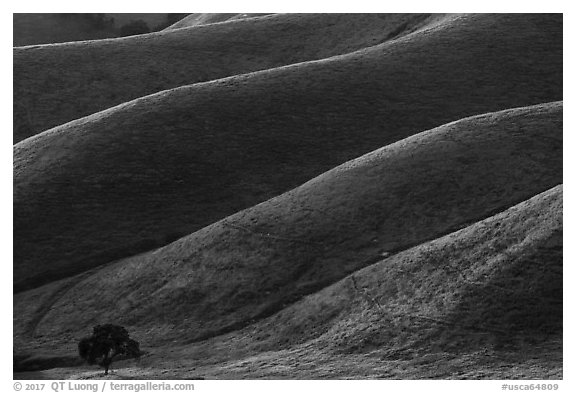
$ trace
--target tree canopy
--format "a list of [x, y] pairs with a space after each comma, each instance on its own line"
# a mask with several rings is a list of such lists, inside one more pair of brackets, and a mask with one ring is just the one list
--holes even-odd
[[109, 324], [99, 325], [94, 327], [92, 336], [81, 339], [78, 345], [79, 355], [90, 364], [99, 364], [105, 368], [105, 374], [108, 374], [109, 367], [115, 357], [119, 355], [124, 355], [129, 358], [139, 358], [141, 355], [138, 342], [130, 338], [127, 330], [121, 326]]

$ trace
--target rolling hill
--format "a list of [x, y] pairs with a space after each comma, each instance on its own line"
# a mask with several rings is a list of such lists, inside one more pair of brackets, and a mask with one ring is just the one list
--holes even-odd
[[[110, 379], [337, 379], [563, 379], [563, 14], [191, 14], [171, 25], [186, 14], [115, 14], [118, 18], [170, 16], [154, 34], [14, 48], [13, 245], [13, 379], [103, 379], [98, 367], [81, 364], [76, 343], [100, 323], [124, 325], [145, 351], [139, 361], [115, 359]], [[86, 33], [80, 19], [102, 14], [43, 14], [45, 19], [14, 14], [15, 33], [23, 19], [35, 33], [61, 17], [67, 20], [52, 33]]]
[[[431, 239], [439, 237], [506, 209], [562, 182], [562, 103], [551, 103], [472, 117], [425, 132], [387, 146], [337, 167], [289, 192], [226, 218], [158, 250], [135, 256], [78, 276], [15, 295], [15, 306], [20, 311], [14, 326], [26, 341], [31, 335], [59, 340], [67, 334], [78, 334], [102, 320], [113, 320], [146, 337], [149, 345], [195, 342], [235, 330], [275, 313], [301, 298], [333, 283], [357, 270]], [[495, 241], [509, 241], [505, 235], [494, 237]]]
[[[19, 291], [163, 245], [236, 212], [280, 194], [345, 161], [428, 128], [473, 114], [558, 99], [562, 96], [562, 76], [561, 15], [466, 15], [352, 54], [178, 88], [142, 98], [78, 120], [22, 141], [14, 147], [14, 232], [15, 289]], [[511, 29], [506, 40], [497, 40], [502, 28]], [[252, 20], [271, 21], [272, 16]], [[173, 30], [187, 33], [194, 28]], [[104, 44], [119, 43], [115, 39]], [[229, 25], [241, 26], [241, 21]]]
[[151, 365], [162, 369], [168, 365], [161, 358], [183, 359], [180, 370], [171, 370], [174, 376], [187, 372], [214, 378], [240, 379], [245, 378], [343, 378], [433, 379], [562, 379], [562, 184], [511, 208], [463, 229], [383, 259], [302, 300], [274, 315], [241, 330], [188, 346], [177, 346], [153, 356], [141, 366], [143, 374], [155, 372]]
[[[43, 362], [37, 355], [27, 359], [30, 365], [65, 359], [72, 365], [75, 341], [94, 324], [106, 319], [124, 323], [146, 344], [150, 354], [137, 367], [122, 368], [121, 377], [190, 377], [190, 372], [212, 378], [336, 378], [353, 376], [363, 378], [561, 378], [562, 292], [562, 188], [561, 184], [507, 209], [514, 201], [536, 192], [535, 178], [545, 189], [562, 179], [556, 164], [532, 161], [558, 156], [541, 147], [558, 145], [561, 104], [555, 103], [473, 117], [410, 137], [340, 166], [283, 195], [232, 216], [159, 250], [15, 295], [15, 349], [24, 353], [50, 353]], [[45, 377], [78, 377], [78, 368], [47, 371]], [[536, 167], [544, 173], [556, 169], [557, 176], [549, 181], [533, 172]]]
[[[440, 83], [435, 88], [435, 94], [440, 95], [458, 81], [469, 79], [455, 94], [478, 95], [496, 93], [493, 97], [514, 95], [527, 98], [506, 107], [526, 105], [560, 99], [558, 77], [562, 69], [561, 43], [562, 15], [472, 15], [448, 16], [420, 14], [299, 15], [283, 14], [161, 32], [127, 38], [19, 48], [14, 48], [14, 142], [19, 141], [53, 127], [145, 95], [172, 88], [307, 61], [322, 59], [374, 46], [369, 50], [305, 67], [312, 75], [299, 75], [294, 83], [325, 84], [327, 78], [342, 84], [335, 92], [348, 87], [352, 96], [360, 94], [358, 88], [370, 88], [369, 81], [375, 78], [375, 85], [396, 105], [406, 105], [404, 101], [395, 101], [392, 92], [422, 82], [419, 77], [406, 81], [406, 76], [422, 73], [424, 79], [435, 77]], [[389, 72], [398, 73], [399, 82], [377, 83]], [[395, 45], [390, 42], [411, 33], [414, 38]], [[438, 97], [404, 97], [409, 102], [426, 98], [433, 101]], [[485, 110], [480, 108], [472, 114], [505, 108], [496, 105]], [[339, 80], [349, 77], [353, 80], [348, 82]], [[498, 66], [502, 67], [502, 73], [496, 72]]]
[[14, 142], [18, 141], [50, 128], [148, 94], [185, 85], [311, 60], [319, 59], [353, 51], [385, 41], [440, 17], [418, 14], [362, 14], [358, 15], [312, 14], [299, 15], [286, 14], [260, 18], [244, 19], [234, 23], [199, 26], [118, 39], [18, 48], [14, 48]]

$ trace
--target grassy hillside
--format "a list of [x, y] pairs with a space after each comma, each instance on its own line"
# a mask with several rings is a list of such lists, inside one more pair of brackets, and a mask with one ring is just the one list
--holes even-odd
[[[146, 337], [149, 345], [197, 341], [235, 330], [263, 318], [357, 270], [412, 246], [453, 231], [504, 209], [562, 182], [562, 104], [554, 103], [473, 117], [416, 135], [344, 164], [287, 193], [229, 217], [158, 250], [130, 258], [74, 278], [15, 295], [15, 306], [19, 311], [14, 325], [21, 343], [36, 335], [44, 340], [72, 338], [100, 321], [115, 321]], [[44, 267], [15, 265], [15, 272], [30, 277]], [[51, 267], [64, 272], [69, 266], [55, 263]], [[507, 237], [497, 236], [491, 240], [497, 242]]]
[[381, 260], [283, 311], [253, 329], [247, 329], [256, 342], [261, 335], [260, 350], [288, 348], [313, 339], [315, 346], [326, 348], [336, 353], [365, 353], [377, 348], [391, 360], [417, 356], [419, 351], [445, 351], [455, 353], [463, 351], [490, 349], [501, 351], [511, 350], [522, 342], [529, 345], [553, 338], [560, 339], [562, 331], [562, 186], [559, 185], [503, 212], [461, 230]]
[[262, 18], [245, 19], [232, 23], [192, 27], [120, 39], [19, 48], [14, 48], [14, 143], [50, 128], [136, 98], [163, 90], [185, 85], [346, 53], [380, 43], [426, 23], [428, 16], [419, 14], [307, 14], [303, 15], [286, 14]]
[[145, 351], [141, 360], [115, 360], [109, 379], [281, 378], [490, 379], [563, 379], [563, 15], [559, 14], [14, 14], [14, 29], [35, 35], [50, 28], [54, 36], [93, 34], [83, 21], [98, 31], [115, 30], [101, 15], [114, 15], [115, 22], [157, 17], [156, 33], [128, 37], [14, 48], [13, 245], [13, 366], [15, 379], [101, 379], [102, 372], [79, 361], [77, 343], [99, 323], [124, 325]]
[[384, 378], [549, 379], [562, 379], [562, 186], [559, 185], [505, 211], [466, 228], [384, 259], [347, 277], [335, 284], [303, 299], [273, 316], [241, 330], [200, 343], [159, 352], [142, 365], [142, 373], [153, 372], [147, 363], [163, 369], [163, 356], [184, 360], [180, 365], [184, 370], [194, 365], [194, 374], [215, 378]]
[[[557, 32], [543, 22], [557, 23], [556, 17], [528, 16], [478, 16], [460, 17], [446, 24], [347, 56], [293, 66], [190, 86], [149, 96], [68, 124], [17, 144], [14, 149], [14, 248], [16, 289], [20, 289], [162, 245], [213, 222], [279, 194], [347, 160], [417, 132], [474, 113], [537, 102], [562, 95], [561, 40], [556, 46]], [[514, 27], [506, 40], [496, 40], [499, 26]], [[408, 70], [414, 64], [423, 71]], [[528, 29], [536, 25], [545, 30]]]

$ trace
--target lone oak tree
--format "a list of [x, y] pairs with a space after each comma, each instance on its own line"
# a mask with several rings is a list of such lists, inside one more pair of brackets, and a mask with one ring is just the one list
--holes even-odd
[[139, 358], [141, 355], [138, 342], [130, 338], [126, 329], [121, 326], [109, 324], [99, 325], [94, 327], [92, 336], [83, 338], [78, 345], [79, 355], [90, 364], [99, 364], [105, 368], [105, 375], [108, 374], [109, 367], [114, 357], [118, 355], [124, 355], [129, 358]]

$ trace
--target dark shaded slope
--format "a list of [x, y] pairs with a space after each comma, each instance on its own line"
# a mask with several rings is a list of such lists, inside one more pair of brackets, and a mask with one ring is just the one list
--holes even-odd
[[48, 44], [87, 40], [94, 40], [121, 36], [121, 28], [132, 21], [139, 20], [144, 21], [153, 30], [159, 25], [167, 23], [169, 14], [174, 18], [174, 14], [133, 13], [105, 13], [101, 14], [73, 13], [13, 13], [13, 46]]
[[417, 14], [285, 14], [268, 17], [239, 20], [233, 23], [201, 26], [166, 31], [127, 38], [19, 48], [14, 48], [14, 143], [50, 128], [148, 94], [171, 88], [274, 67], [346, 53], [385, 41], [396, 31], [410, 31], [426, 23], [427, 15]]
[[[551, 96], [561, 96], [561, 39], [555, 48], [557, 16], [490, 16], [481, 15], [455, 19], [452, 23], [362, 52], [326, 61], [304, 64], [207, 83], [149, 96], [63, 126], [17, 144], [14, 151], [14, 211], [16, 288], [23, 288], [23, 279], [29, 280], [31, 266], [39, 276], [25, 285], [32, 285], [162, 245], [249, 206], [271, 198], [347, 160], [427, 128], [471, 113], [540, 101]], [[508, 40], [495, 40], [504, 25]]]
[[71, 14], [49, 13], [13, 13], [13, 46], [18, 46], [38, 44], [46, 44], [60, 42], [65, 42], [116, 37], [117, 33], [113, 25], [109, 23], [103, 18], [98, 18], [96, 14]]
[[[495, 113], [463, 120], [406, 139], [344, 164], [283, 195], [227, 218], [156, 251], [124, 260], [93, 273], [16, 295], [15, 306], [19, 311], [15, 332], [56, 337], [67, 331], [76, 334], [102, 321], [116, 321], [145, 337], [151, 346], [172, 340], [194, 341], [231, 331], [278, 311], [286, 305], [386, 256], [490, 215], [562, 182], [562, 105], [557, 103]], [[31, 274], [21, 265], [15, 265], [16, 273]], [[62, 271], [70, 267], [54, 264]]]

